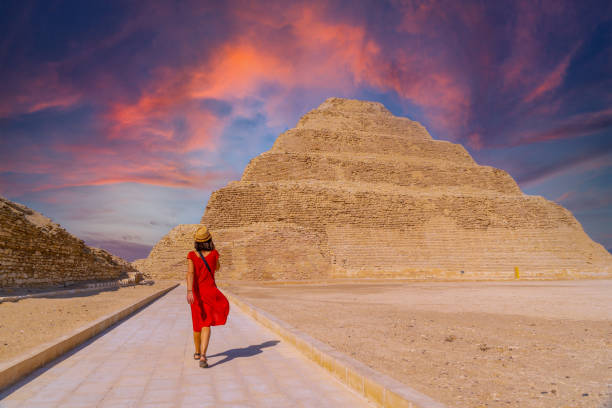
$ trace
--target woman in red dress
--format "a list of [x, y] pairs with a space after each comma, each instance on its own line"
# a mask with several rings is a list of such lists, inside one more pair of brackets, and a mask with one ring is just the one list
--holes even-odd
[[200, 227], [195, 233], [195, 251], [188, 252], [187, 291], [187, 300], [191, 307], [194, 340], [195, 348], [194, 359], [200, 360], [200, 366], [204, 368], [208, 367], [206, 353], [210, 337], [210, 326], [225, 324], [229, 311], [229, 302], [216, 286], [214, 275], [220, 266], [219, 259], [219, 254], [216, 250], [210, 234], [206, 227]]

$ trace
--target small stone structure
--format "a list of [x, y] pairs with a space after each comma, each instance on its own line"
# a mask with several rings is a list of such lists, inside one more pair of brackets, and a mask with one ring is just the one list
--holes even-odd
[[[392, 114], [380, 103], [329, 97], [322, 105], [302, 116], [296, 127], [281, 134], [271, 149], [250, 161], [240, 180], [212, 193], [201, 222], [210, 228], [220, 253], [224, 278], [253, 280], [287, 280], [345, 278], [512, 279], [517, 266], [522, 278], [592, 278], [612, 276], [612, 256], [600, 245], [592, 241], [568, 210], [541, 197], [525, 195], [507, 172], [491, 167], [478, 165], [461, 145], [432, 139], [426, 129], [418, 123]], [[164, 276], [184, 277], [186, 251], [191, 248], [195, 226], [181, 226], [183, 244], [172, 243], [172, 232], [154, 248], [144, 271], [156, 275], [156, 263], [166, 266]]]
[[21, 287], [34, 287], [49, 286], [86, 281], [128, 278], [128, 274], [137, 272], [128, 262], [101, 249], [89, 247], [81, 240], [72, 235], [43, 215], [25, 206], [0, 197], [0, 288]]
[[187, 257], [188, 252], [194, 249], [194, 234], [200, 224], [181, 224], [174, 228], [159, 241], [154, 246], [147, 258], [136, 260], [132, 262], [132, 266], [143, 273], [148, 274], [158, 279], [184, 279], [187, 271]]

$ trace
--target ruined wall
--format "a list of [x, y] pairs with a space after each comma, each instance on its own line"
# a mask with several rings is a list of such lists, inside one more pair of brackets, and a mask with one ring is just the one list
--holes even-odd
[[22, 205], [0, 197], [0, 287], [31, 287], [64, 284], [62, 283], [94, 280], [117, 279], [127, 277], [127, 273], [135, 271], [127, 262], [100, 249], [89, 247], [81, 240], [73, 236], [46, 217]]

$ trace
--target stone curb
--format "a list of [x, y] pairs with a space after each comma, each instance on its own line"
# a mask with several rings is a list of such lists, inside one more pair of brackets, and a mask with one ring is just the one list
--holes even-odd
[[69, 294], [83, 293], [90, 292], [111, 290], [119, 288], [135, 286], [140, 285], [135, 283], [122, 283], [119, 281], [112, 281], [114, 282], [91, 283], [84, 288], [72, 289], [63, 289], [46, 292], [33, 293], [22, 295], [0, 297], [0, 303], [7, 302], [16, 302], [23, 299], [43, 297], [54, 296], [59, 296]]
[[161, 290], [117, 312], [102, 317], [90, 324], [80, 327], [69, 334], [61, 337], [55, 341], [47, 343], [41, 346], [43, 350], [30, 352], [20, 356], [6, 363], [0, 364], [0, 392], [37, 369], [52, 361], [91, 338], [115, 323], [122, 320], [178, 286], [178, 284], [174, 284], [167, 288]]
[[364, 364], [349, 357], [327, 345], [297, 330], [291, 326], [260, 309], [240, 299], [225, 288], [222, 292], [237, 306], [245, 313], [295, 347], [304, 355], [328, 371], [343, 383], [362, 396], [384, 408], [447, 408], [445, 404], [440, 403], [425, 395], [387, 376], [372, 369]]

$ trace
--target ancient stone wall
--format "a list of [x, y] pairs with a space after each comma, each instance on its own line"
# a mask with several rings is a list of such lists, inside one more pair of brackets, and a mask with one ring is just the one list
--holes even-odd
[[54, 285], [81, 281], [115, 279], [127, 277], [127, 272], [136, 272], [126, 261], [103, 250], [85, 245], [83, 241], [73, 236], [46, 217], [22, 205], [0, 197], [0, 287], [30, 287]]

